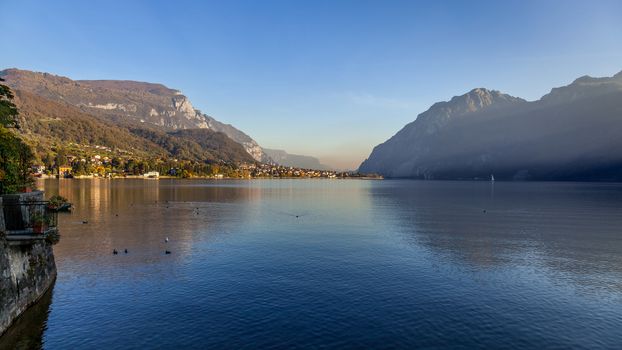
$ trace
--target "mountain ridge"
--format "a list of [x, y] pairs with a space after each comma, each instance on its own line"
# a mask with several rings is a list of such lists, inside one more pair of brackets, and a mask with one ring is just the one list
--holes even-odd
[[178, 90], [169, 88], [162, 84], [124, 80], [73, 80], [69, 78], [48, 73], [23, 70], [13, 68], [0, 71], [1, 75], [13, 89], [27, 91], [52, 100], [76, 106], [84, 112], [122, 124], [133, 124], [166, 132], [182, 129], [211, 129], [216, 132], [222, 132], [241, 145], [257, 161], [265, 162], [269, 160], [257, 142], [243, 132], [230, 125], [221, 122], [195, 108], [187, 97]]
[[[492, 172], [497, 179], [532, 180], [570, 179], [583, 180], [601, 180], [622, 179], [622, 152], [611, 152], [622, 146], [615, 134], [622, 131], [622, 72], [610, 77], [600, 78], [582, 77], [565, 86], [554, 88], [539, 100], [530, 102], [503, 94], [487, 94], [495, 90], [475, 89], [466, 94], [454, 97], [449, 101], [436, 103], [382, 144], [378, 144], [359, 168], [360, 172], [378, 173], [387, 177], [407, 177], [427, 179], [460, 179], [489, 178]], [[475, 98], [477, 103], [465, 103]]]
[[119, 156], [142, 159], [167, 158], [209, 163], [251, 163], [256, 162], [242, 145], [235, 142], [223, 133], [208, 129], [180, 129], [176, 131], [165, 131], [128, 122], [117, 122], [96, 116], [66, 101], [51, 99], [20, 89], [14, 89], [15, 103], [19, 111], [20, 134], [32, 145], [40, 160], [52, 152], [57, 152], [68, 147], [102, 147]]

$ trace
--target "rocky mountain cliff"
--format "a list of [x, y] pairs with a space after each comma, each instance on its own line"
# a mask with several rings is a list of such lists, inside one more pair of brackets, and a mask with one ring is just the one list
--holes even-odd
[[530, 102], [494, 91], [475, 89], [468, 93], [434, 105], [384, 143], [375, 147], [368, 159], [361, 164], [359, 171], [369, 173], [378, 173], [388, 177], [408, 177], [428, 179], [458, 179], [489, 178], [492, 173], [497, 179], [580, 180], [622, 180], [622, 72], [612, 77], [604, 78], [581, 77], [567, 86], [554, 89], [538, 101]]
[[259, 145], [246, 134], [230, 125], [222, 123], [194, 108], [189, 99], [179, 91], [168, 88], [160, 84], [130, 81], [112, 80], [75, 80], [47, 73], [41, 73], [15, 69], [8, 69], [0, 72], [7, 84], [16, 90], [25, 91], [49, 100], [71, 105], [76, 107], [86, 114], [96, 116], [119, 125], [131, 125], [163, 132], [168, 132], [181, 129], [208, 129], [226, 134], [230, 138], [241, 145], [256, 161], [265, 161], [269, 160]]
[[302, 155], [290, 154], [283, 150], [268, 149], [264, 149], [264, 152], [276, 163], [283, 166], [301, 168], [305, 169], [324, 170], [332, 170], [329, 166], [322, 164], [319, 159], [315, 158], [316, 157]]
[[56, 102], [22, 90], [15, 90], [15, 102], [20, 112], [19, 121], [21, 134], [41, 153], [60, 145], [71, 142], [80, 144], [103, 145], [141, 157], [154, 156], [163, 156], [168, 153], [157, 145], [131, 133], [128, 129], [116, 126], [112, 123], [85, 113], [73, 106]]
[[104, 145], [115, 150], [115, 153], [141, 158], [167, 157], [204, 162], [251, 163], [255, 160], [246, 151], [243, 146], [232, 140], [225, 134], [208, 129], [183, 129], [167, 132], [130, 126], [124, 127], [83, 112], [76, 107], [46, 99], [28, 92], [16, 90], [15, 102], [20, 112], [20, 132], [34, 147], [38, 154], [46, 154], [50, 150], [65, 146], [69, 143], [85, 145]]

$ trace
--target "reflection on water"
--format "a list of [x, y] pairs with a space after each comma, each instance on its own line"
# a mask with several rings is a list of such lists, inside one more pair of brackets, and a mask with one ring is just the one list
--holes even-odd
[[54, 285], [52, 285], [49, 290], [41, 296], [38, 302], [24, 312], [14, 323], [0, 339], [0, 349], [25, 350], [42, 349], [42, 337], [45, 330], [50, 306], [52, 301], [52, 297]]
[[[63, 243], [55, 247], [56, 254], [61, 257], [85, 259], [96, 259], [117, 249], [127, 249], [135, 253], [158, 249], [162, 251], [173, 248], [179, 256], [189, 249], [196, 234], [207, 226], [218, 225], [220, 218], [235, 210], [236, 215], [247, 215], [248, 211], [234, 209], [234, 205], [226, 205], [242, 202], [247, 206], [261, 198], [261, 189], [250, 186], [212, 185], [198, 186], [191, 182], [179, 187], [174, 181], [160, 180], [125, 180], [121, 181], [99, 180], [63, 180], [45, 182], [46, 196], [60, 194], [74, 203], [75, 209], [71, 216], [61, 216]], [[173, 239], [165, 247], [162, 243], [166, 236]], [[160, 259], [150, 255], [149, 259]]]
[[471, 183], [467, 186], [456, 182], [432, 182], [422, 186], [392, 186], [376, 187], [372, 189], [372, 197], [377, 203], [378, 215], [393, 217], [402, 232], [415, 244], [425, 247], [460, 266], [469, 266], [476, 269], [490, 269], [522, 266], [539, 269], [538, 274], [546, 275], [553, 283], [566, 283], [575, 288], [587, 288], [594, 292], [602, 292], [605, 297], [619, 297], [622, 290], [622, 210], [622, 186], [615, 184], [539, 183], [503, 183], [494, 185], [483, 183]]
[[548, 348], [613, 348], [622, 343], [622, 185], [612, 184], [465, 182], [287, 180], [229, 181], [131, 180], [48, 180], [40, 183], [49, 196], [58, 193], [73, 201], [76, 212], [60, 217], [61, 242], [54, 247], [59, 271], [48, 319], [42, 335], [35, 336], [45, 349], [114, 348], [285, 348], [289, 347], [368, 348]]

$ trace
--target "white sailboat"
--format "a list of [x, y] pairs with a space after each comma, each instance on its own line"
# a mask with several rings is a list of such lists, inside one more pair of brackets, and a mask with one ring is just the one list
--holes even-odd
[[493, 182], [495, 181], [494, 175], [492, 173], [491, 176], [490, 181]]

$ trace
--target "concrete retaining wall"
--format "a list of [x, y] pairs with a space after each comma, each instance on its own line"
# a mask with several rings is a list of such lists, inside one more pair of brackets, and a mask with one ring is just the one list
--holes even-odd
[[43, 239], [17, 243], [7, 241], [4, 229], [4, 220], [0, 221], [0, 233], [0, 334], [4, 333], [17, 317], [38, 300], [54, 282], [56, 275], [56, 267], [53, 254], [52, 244]]

